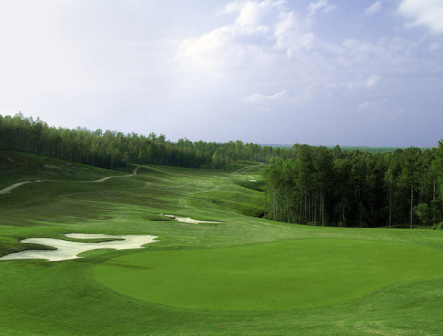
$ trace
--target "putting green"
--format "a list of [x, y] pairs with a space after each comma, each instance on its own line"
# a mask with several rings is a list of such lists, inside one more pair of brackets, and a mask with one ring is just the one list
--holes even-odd
[[413, 245], [372, 241], [329, 239], [313, 239], [311, 240], [294, 240], [258, 245], [221, 249], [154, 252], [142, 252], [115, 258], [95, 267], [94, 272], [95, 277], [106, 286], [117, 292], [143, 300], [160, 304], [189, 308], [223, 310], [281, 310], [303, 308], [342, 303], [366, 294], [373, 290], [398, 282], [435, 277], [443, 275], [443, 253], [430, 248]]

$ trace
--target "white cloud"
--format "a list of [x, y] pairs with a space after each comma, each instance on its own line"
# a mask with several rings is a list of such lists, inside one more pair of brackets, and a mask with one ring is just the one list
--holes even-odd
[[219, 11], [218, 14], [236, 14], [241, 11], [242, 7], [243, 9], [243, 5], [242, 1], [234, 1], [225, 5], [222, 10]]
[[370, 88], [374, 86], [380, 81], [381, 77], [377, 75], [373, 75], [371, 76], [367, 79], [366, 86], [368, 88]]
[[282, 1], [265, 0], [260, 2], [250, 1], [243, 2], [243, 6], [238, 8], [239, 9], [238, 16], [235, 22], [238, 26], [249, 27], [262, 27], [268, 24], [270, 13], [271, 15], [273, 8], [278, 10], [284, 5]]
[[415, 26], [424, 26], [428, 28], [431, 32], [439, 34], [443, 34], [443, 1], [439, 0], [402, 0], [398, 7], [398, 11], [401, 15], [410, 20], [410, 25]]
[[227, 70], [261, 65], [274, 60], [282, 56], [291, 57], [299, 50], [311, 48], [315, 40], [313, 33], [307, 30], [303, 22], [299, 20], [296, 13], [286, 8], [286, 1], [278, 0], [265, 0], [261, 1], [237, 1], [227, 4], [220, 14], [235, 14], [236, 18], [233, 24], [217, 28], [201, 36], [187, 39], [180, 46], [178, 56], [179, 60], [193, 69], [203, 73], [223, 76]]
[[366, 7], [365, 14], [368, 15], [373, 15], [381, 11], [382, 7], [382, 3], [379, 1], [377, 1], [367, 8]]
[[286, 90], [282, 90], [282, 91], [277, 93], [273, 95], [267, 95], [269, 96], [259, 94], [257, 93], [251, 95], [243, 98], [243, 102], [251, 104], [253, 104], [265, 102], [280, 102], [287, 98], [287, 94]]
[[368, 110], [370, 106], [370, 102], [367, 101], [363, 103], [358, 106], [358, 109], [362, 111]]
[[300, 24], [296, 19], [294, 12], [282, 12], [280, 14], [281, 18], [275, 26], [274, 34], [275, 40], [275, 48], [282, 50], [286, 50], [287, 57], [291, 57], [295, 50], [306, 48], [305, 49], [309, 50], [313, 46], [315, 38], [313, 33], [304, 31]]
[[367, 78], [361, 77], [354, 80], [335, 83], [326, 84], [325, 87], [326, 87], [333, 90], [341, 90], [345, 89], [349, 91], [366, 89], [374, 87], [380, 81], [381, 77], [382, 76], [376, 75], [372, 75]]
[[379, 113], [383, 112], [389, 101], [388, 99], [385, 99], [381, 101], [366, 101], [359, 105], [358, 109], [363, 112], [372, 112]]
[[[417, 70], [416, 53], [420, 48], [417, 42], [397, 37], [392, 38], [382, 38], [374, 42], [367, 42], [356, 39], [350, 39], [346, 40], [341, 44], [322, 43], [325, 52], [334, 55], [335, 65], [347, 69], [359, 69], [359, 74], [371, 75], [371, 73], [380, 72], [380, 66], [384, 72], [391, 73], [401, 69], [402, 72], [407, 71], [412, 73]], [[333, 62], [329, 56], [329, 62]]]
[[322, 10], [322, 12], [328, 13], [333, 10], [337, 8], [336, 6], [332, 5], [328, 5], [327, 1], [323, 0], [320, 0], [316, 3], [310, 3], [308, 7], [308, 18], [314, 16], [318, 10]]

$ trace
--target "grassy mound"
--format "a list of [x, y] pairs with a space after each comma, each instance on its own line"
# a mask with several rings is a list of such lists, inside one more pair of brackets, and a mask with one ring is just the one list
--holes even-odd
[[[287, 310], [342, 303], [366, 294], [373, 290], [398, 282], [428, 278], [443, 275], [443, 253], [435, 253], [428, 248], [403, 244], [356, 240], [328, 239], [291, 240], [289, 241], [231, 248], [204, 250], [138, 253], [116, 258], [99, 265], [95, 269], [94, 274], [103, 284], [120, 293], [151, 302], [189, 308], [223, 310]], [[433, 252], [433, 259], [428, 257]]]

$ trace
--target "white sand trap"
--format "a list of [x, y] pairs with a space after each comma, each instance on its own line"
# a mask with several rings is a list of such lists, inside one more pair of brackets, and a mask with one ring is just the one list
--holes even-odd
[[119, 250], [143, 248], [143, 245], [154, 242], [158, 242], [155, 240], [158, 236], [142, 235], [116, 235], [94, 234], [66, 234], [67, 237], [77, 239], [100, 239], [104, 238], [117, 239], [122, 239], [113, 241], [96, 243], [79, 242], [75, 242], [58, 239], [46, 238], [30, 238], [22, 240], [21, 243], [32, 243], [55, 247], [58, 250], [35, 250], [23, 251], [7, 255], [0, 258], [0, 260], [33, 259], [46, 259], [50, 261], [60, 261], [81, 258], [76, 255], [84, 252], [97, 249], [112, 249]]
[[171, 218], [178, 221], [178, 222], [194, 224], [209, 223], [220, 223], [222, 222], [210, 221], [202, 221], [196, 220], [189, 218], [185, 217], [181, 217], [173, 215], [162, 215]]

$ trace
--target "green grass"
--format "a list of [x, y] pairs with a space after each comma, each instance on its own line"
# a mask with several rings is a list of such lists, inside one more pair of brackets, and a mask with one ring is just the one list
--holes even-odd
[[[104, 284], [117, 292], [150, 302], [173, 306], [200, 309], [223, 310], [264, 310], [269, 311], [308, 308], [325, 305], [340, 304], [367, 294], [374, 290], [396, 283], [443, 275], [443, 252], [435, 253], [431, 248], [394, 243], [385, 243], [370, 241], [335, 239], [310, 239], [308, 240], [294, 240], [275, 243], [219, 249], [137, 253], [112, 259], [97, 266], [94, 271], [95, 276]], [[428, 258], [428, 254], [434, 254], [432, 259]]]
[[[149, 244], [145, 250], [112, 251], [100, 250], [85, 253], [85, 258], [61, 262], [34, 260], [0, 261], [0, 335], [235, 335], [441, 335], [443, 322], [443, 281], [442, 270], [443, 232], [427, 230], [371, 229], [312, 227], [272, 222], [261, 218], [247, 217], [244, 213], [257, 214], [263, 205], [263, 194], [249, 186], [251, 179], [260, 180], [261, 165], [237, 173], [155, 166], [140, 168], [137, 176], [87, 184], [78, 182], [125, 174], [76, 165], [76, 170], [62, 162], [10, 153], [1, 154], [21, 163], [17, 167], [7, 159], [1, 169], [1, 188], [34, 176], [39, 178], [53, 171], [62, 182], [29, 183], [0, 198], [0, 256], [28, 248], [20, 239], [35, 237], [64, 239], [66, 233], [142, 234], [159, 236], [159, 242]], [[161, 213], [222, 222], [216, 225], [200, 225], [180, 223], [161, 216]], [[45, 164], [69, 168], [70, 172], [44, 168]], [[126, 277], [133, 282], [131, 286], [122, 284]]]

